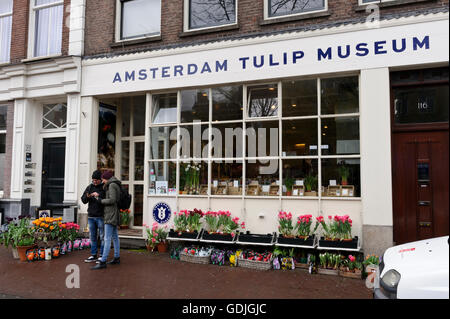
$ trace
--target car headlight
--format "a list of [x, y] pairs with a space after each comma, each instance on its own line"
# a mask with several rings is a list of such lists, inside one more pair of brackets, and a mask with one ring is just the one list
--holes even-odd
[[398, 284], [400, 280], [401, 276], [396, 270], [392, 269], [388, 271], [387, 271], [385, 275], [382, 277], [381, 281], [382, 287], [391, 292], [396, 292]]

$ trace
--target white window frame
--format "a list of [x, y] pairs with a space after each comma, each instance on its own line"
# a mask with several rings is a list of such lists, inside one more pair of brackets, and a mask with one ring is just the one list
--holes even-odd
[[270, 17], [269, 12], [269, 0], [264, 0], [264, 20], [271, 20], [289, 17], [294, 17], [301, 16], [314, 13], [327, 12], [328, 10], [328, 0], [324, 0], [324, 9], [310, 11], [299, 13], [289, 14]]
[[[35, 56], [35, 50], [36, 20], [36, 14], [37, 10], [62, 5], [64, 10], [64, 0], [60, 0], [52, 3], [35, 6], [35, 0], [29, 0], [30, 9], [29, 24], [28, 52], [28, 59], [38, 59], [57, 56], [62, 56], [62, 43], [61, 45], [60, 52], [56, 54], [52, 54], [44, 56]], [[64, 12], [63, 15], [63, 24], [62, 28], [64, 29]]]
[[372, 4], [375, 4], [383, 2], [389, 2], [398, 1], [396, 0], [372, 0], [369, 2], [364, 3], [363, 0], [358, 0], [360, 6], [364, 6]]
[[183, 19], [183, 28], [184, 32], [188, 32], [203, 31], [211, 30], [221, 28], [223, 27], [236, 26], [238, 25], [238, 16], [239, 0], [236, 0], [235, 9], [236, 14], [235, 15], [235, 22], [233, 23], [226, 24], [215, 26], [214, 26], [199, 28], [190, 29], [189, 23], [190, 19], [190, 0], [184, 0], [184, 6], [183, 10], [184, 14]]
[[[159, 38], [161, 35], [161, 28], [162, 24], [160, 20], [160, 30], [158, 34], [146, 36], [138, 36], [131, 38], [123, 39], [121, 38], [122, 28], [122, 9], [121, 0], [116, 0], [116, 9], [115, 30], [115, 42], [117, 43], [129, 41], [148, 39]], [[162, 19], [162, 0], [160, 0], [161, 21]]]
[[[12, 33], [12, 18], [11, 20], [11, 31], [9, 47], [8, 59], [4, 61], [0, 60], [0, 65], [2, 64], [6, 64], [10, 63], [11, 56], [10, 58], [11, 51]], [[10, 12], [5, 13], [1, 14], [0, 15], [0, 19], [12, 16], [13, 14], [13, 7], [12, 7]], [[0, 36], [3, 32], [1, 25], [0, 23]], [[1, 40], [1, 36], [0, 38]]]
[[[6, 157], [6, 141], [7, 129], [3, 130], [0, 130], [0, 135], [3, 134], [5, 135], [5, 155]], [[4, 185], [0, 185], [1, 186], [0, 193], [0, 198], [2, 198], [4, 193], [3, 186]], [[0, 104], [0, 107], [5, 107], [8, 112], [8, 105], [6, 105]], [[5, 157], [5, 162], [6, 162], [6, 158]], [[3, 181], [4, 183], [4, 180]]]

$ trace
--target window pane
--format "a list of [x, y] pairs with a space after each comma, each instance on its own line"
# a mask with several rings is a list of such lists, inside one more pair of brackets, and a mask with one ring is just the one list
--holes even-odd
[[324, 196], [360, 197], [360, 159], [336, 159], [322, 159], [322, 181]]
[[35, 40], [35, 45], [34, 56], [44, 56], [61, 53], [62, 32], [63, 12], [63, 4], [51, 7], [42, 9], [36, 11]]
[[279, 121], [261, 121], [259, 122], [248, 122], [246, 125], [246, 148], [248, 157], [254, 157], [279, 156]]
[[323, 118], [321, 121], [322, 147], [322, 155], [351, 154], [359, 154], [360, 150], [359, 129], [359, 117], [340, 117], [338, 118]]
[[395, 123], [401, 124], [412, 123], [448, 122], [449, 116], [449, 84], [439, 85], [423, 87], [407, 88], [394, 88], [395, 118]]
[[185, 126], [181, 126], [179, 134], [180, 136], [180, 158], [208, 158], [208, 143], [209, 129], [207, 125], [187, 125]]
[[131, 122], [130, 124], [131, 116], [131, 110], [129, 105], [125, 103], [124, 103], [121, 108], [122, 118], [122, 137], [129, 137], [130, 135], [130, 128]]
[[150, 129], [150, 141], [151, 139], [150, 148], [150, 159], [176, 159], [177, 127], [175, 126], [173, 127], [155, 127]]
[[61, 0], [35, 0], [35, 4], [36, 6], [41, 5], [54, 3], [63, 1]]
[[7, 111], [8, 107], [5, 105], [1, 105], [0, 108], [0, 130], [6, 130], [7, 128]]
[[256, 161], [250, 160], [246, 161], [246, 196], [277, 196], [280, 194], [279, 171], [279, 160], [277, 159], [275, 160], [262, 160]]
[[51, 129], [62, 128], [66, 127], [67, 107], [65, 103], [56, 104], [46, 105], [43, 106], [43, 118], [42, 129]]
[[190, 0], [189, 3], [190, 6], [189, 11], [190, 14], [189, 19], [189, 29], [201, 28], [231, 24], [236, 22], [236, 11], [235, 0]]
[[282, 86], [283, 108], [283, 117], [304, 116], [317, 115], [317, 80], [305, 80], [303, 81], [293, 81], [283, 82]]
[[0, 134], [0, 154], [5, 154], [6, 146], [6, 134], [4, 133], [2, 134]]
[[213, 88], [212, 91], [212, 102], [213, 106], [212, 113], [212, 117], [213, 121], [230, 120], [241, 120], [243, 116], [242, 110], [243, 90], [242, 86], [231, 86], [227, 87]]
[[12, 16], [6, 16], [1, 18], [0, 19], [0, 63], [7, 62], [9, 62], [10, 58], [11, 36], [12, 20]]
[[122, 2], [122, 31], [121, 38], [126, 39], [143, 36], [157, 35], [160, 33], [161, 15], [161, 4], [160, 0], [134, 0], [130, 1]]
[[247, 89], [247, 101], [248, 117], [259, 117], [278, 116], [278, 93], [277, 84], [273, 84], [271, 85], [267, 85], [249, 86]]
[[144, 136], [145, 134], [145, 123], [146, 97], [144, 96], [140, 96], [138, 97], [133, 97], [133, 135], [136, 136]]
[[269, 0], [269, 16], [271, 17], [301, 13], [318, 10], [321, 10], [325, 8], [325, 0]]
[[307, 119], [303, 120], [285, 120], [282, 122], [283, 126], [282, 138], [283, 144], [282, 148], [283, 152], [282, 156], [294, 156], [317, 155], [318, 142], [317, 141], [317, 119]]
[[0, 0], [0, 14], [4, 14], [13, 12], [12, 11], [13, 5], [13, 0]]
[[209, 89], [199, 89], [197, 90], [189, 90], [181, 91], [181, 122], [186, 123], [186, 122], [201, 121], [209, 121]]
[[97, 168], [103, 170], [115, 170], [115, 154], [116, 120], [116, 111], [115, 107], [100, 102], [99, 113], [98, 143], [98, 151]]
[[212, 127], [212, 138], [211, 140], [212, 154], [211, 156], [215, 158], [224, 158], [243, 157], [243, 127], [241, 123], [230, 123], [226, 124], [214, 125]]
[[180, 187], [180, 194], [197, 195], [207, 195], [208, 187], [208, 162], [180, 162], [180, 179], [179, 183]]
[[6, 155], [5, 153], [6, 149], [6, 134], [0, 134], [0, 190], [3, 190], [4, 184], [5, 163], [5, 159]]
[[134, 179], [137, 180], [142, 181], [144, 178], [144, 152], [145, 146], [144, 142], [136, 142], [135, 145], [135, 168]]
[[212, 195], [242, 195], [242, 187], [243, 165], [242, 161], [236, 161], [235, 163], [217, 162], [212, 162], [211, 183], [211, 191]]
[[321, 114], [331, 114], [354, 113], [359, 112], [359, 100], [358, 77], [348, 77], [328, 79], [321, 79]]
[[318, 166], [318, 160], [314, 159], [293, 159], [289, 160], [282, 160], [283, 174], [283, 196], [317, 196], [317, 190], [318, 182], [317, 178]]
[[177, 122], [177, 93], [170, 93], [168, 94], [163, 94], [153, 95], [153, 115], [152, 122], [155, 124], [168, 123]]
[[163, 162], [149, 162], [150, 174], [149, 195], [155, 195], [153, 194], [162, 195], [176, 195], [176, 163], [169, 161]]
[[121, 154], [121, 180], [123, 180], [127, 181], [130, 179], [129, 176], [129, 162], [130, 142], [128, 141], [122, 141], [121, 143], [122, 147]]

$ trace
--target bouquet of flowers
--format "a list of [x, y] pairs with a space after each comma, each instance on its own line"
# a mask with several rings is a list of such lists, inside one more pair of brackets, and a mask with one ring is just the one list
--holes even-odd
[[151, 228], [148, 225], [144, 224], [144, 227], [146, 227], [147, 237], [147, 244], [150, 246], [155, 247], [157, 244], [166, 242], [166, 241], [168, 234], [167, 226], [161, 227], [159, 227], [158, 223], [154, 222]]
[[120, 209], [120, 225], [124, 226], [128, 226], [130, 221], [130, 217], [131, 211], [130, 209]]
[[174, 228], [176, 232], [181, 232], [179, 233], [186, 231], [188, 227], [188, 216], [189, 212], [187, 210], [183, 210], [178, 213], [176, 212], [174, 212]]

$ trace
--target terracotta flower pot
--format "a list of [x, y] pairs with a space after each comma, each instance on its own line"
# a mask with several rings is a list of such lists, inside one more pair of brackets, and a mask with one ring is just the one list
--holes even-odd
[[20, 261], [26, 262], [27, 261], [26, 252], [28, 250], [36, 246], [34, 245], [31, 245], [27, 246], [17, 246], [17, 249], [19, 256]]
[[152, 252], [155, 250], [156, 246], [151, 245], [147, 244], [146, 243], [146, 247], [147, 251]]
[[166, 243], [159, 243], [157, 246], [158, 253], [159, 252], [167, 252], [168, 250], [168, 243], [164, 242]]

